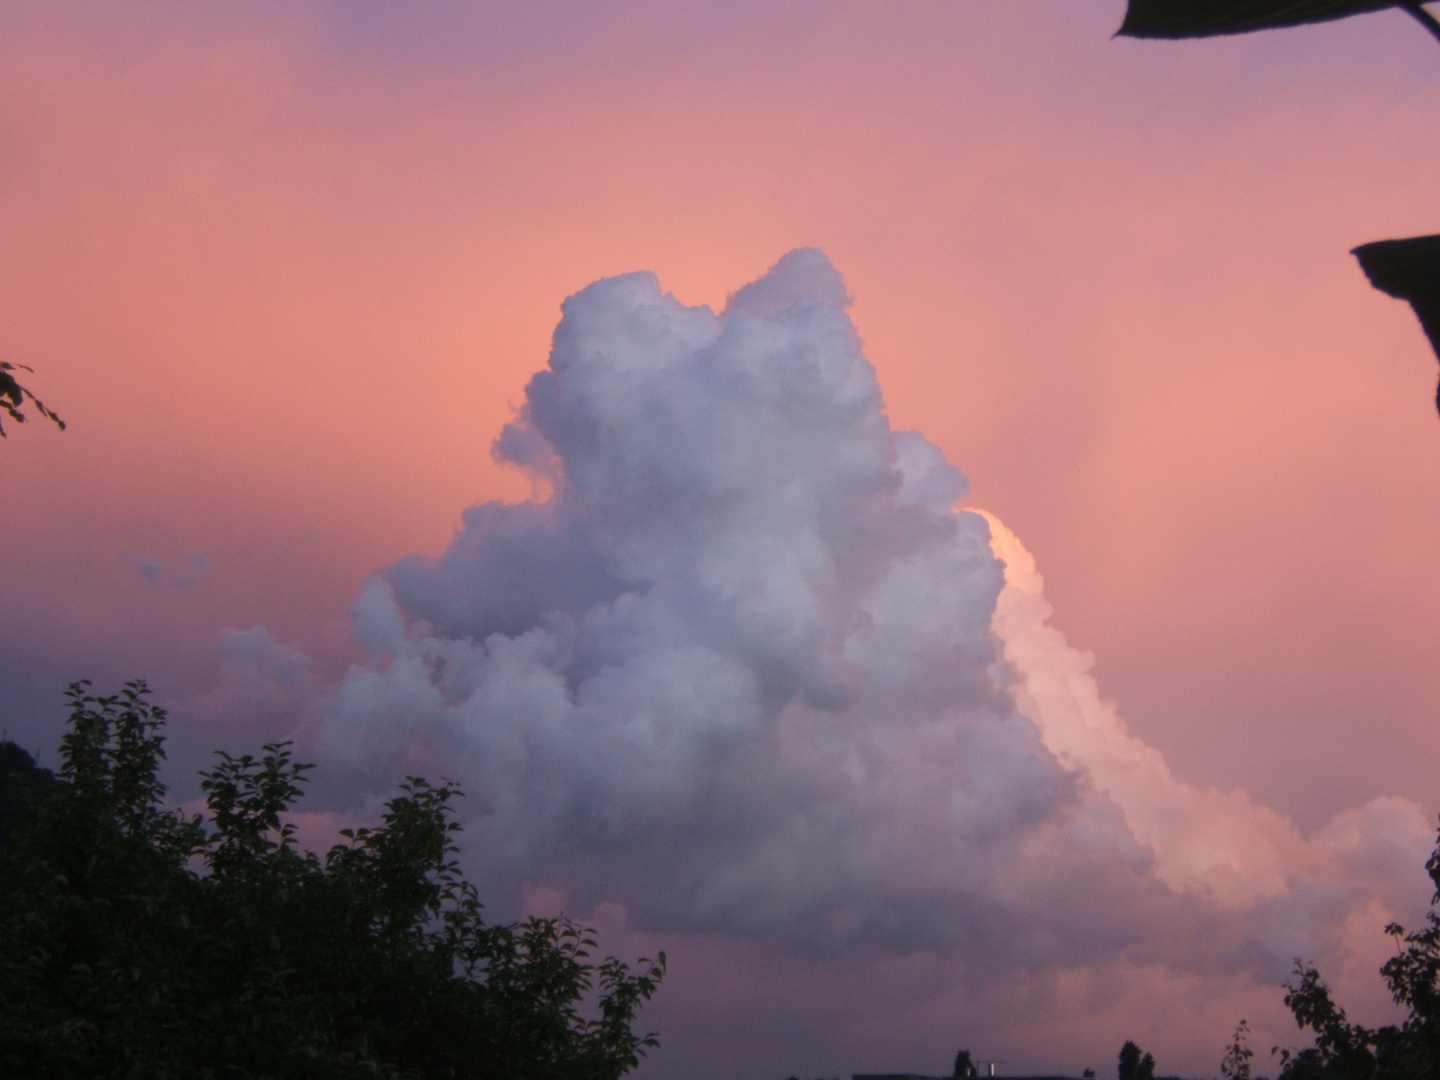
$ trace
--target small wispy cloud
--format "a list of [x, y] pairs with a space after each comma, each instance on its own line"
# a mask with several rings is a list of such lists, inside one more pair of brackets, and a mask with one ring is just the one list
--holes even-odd
[[183, 588], [197, 584], [209, 578], [212, 567], [210, 560], [202, 553], [194, 550], [187, 552], [184, 559], [168, 565], [163, 559], [148, 552], [121, 552], [121, 560], [134, 568], [151, 589]]

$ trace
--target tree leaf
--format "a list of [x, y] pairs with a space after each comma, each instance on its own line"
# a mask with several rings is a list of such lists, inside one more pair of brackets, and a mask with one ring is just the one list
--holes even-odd
[[1130, 0], [1125, 20], [1117, 34], [1130, 37], [1177, 39], [1241, 33], [1329, 21], [1403, 5], [1399, 3], [1373, 0]]
[[[1378, 241], [1360, 246], [1352, 250], [1373, 286], [1389, 295], [1410, 302], [1436, 354], [1440, 359], [1440, 234], [1404, 239]], [[1440, 391], [1437, 391], [1437, 409], [1440, 409]]]

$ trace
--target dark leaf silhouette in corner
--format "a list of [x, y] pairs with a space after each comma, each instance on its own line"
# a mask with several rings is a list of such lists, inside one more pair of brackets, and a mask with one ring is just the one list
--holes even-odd
[[[26, 387], [19, 383], [13, 372], [21, 370], [34, 372], [28, 365], [18, 365], [0, 360], [0, 412], [8, 415], [10, 419], [21, 424], [27, 419], [22, 409], [27, 398], [41, 415], [51, 420], [63, 431], [66, 425], [54, 412], [50, 410]], [[0, 421], [0, 437], [6, 437], [2, 421]]]
[[[1352, 250], [1373, 286], [1391, 296], [1410, 302], [1439, 359], [1440, 355], [1440, 234], [1404, 239], [1379, 241], [1365, 244]], [[1437, 389], [1437, 410], [1440, 410], [1440, 389]]]
[[1323, 22], [1393, 8], [1400, 8], [1419, 20], [1433, 33], [1440, 38], [1440, 24], [1417, 2], [1387, 2], [1378, 0], [1130, 0], [1119, 35], [1132, 37], [1177, 39], [1242, 33]]
[[[1418, 0], [1196, 0], [1128, 0], [1126, 16], [1117, 36], [1176, 39], [1235, 34], [1330, 21], [1395, 7], [1411, 16], [1440, 41], [1440, 21]], [[1371, 243], [1352, 249], [1373, 286], [1388, 294], [1411, 303], [1435, 351], [1440, 358], [1440, 235]], [[1435, 400], [1440, 411], [1440, 387]]]

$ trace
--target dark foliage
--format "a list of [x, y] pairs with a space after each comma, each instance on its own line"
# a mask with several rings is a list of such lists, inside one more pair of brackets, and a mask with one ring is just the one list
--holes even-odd
[[962, 1049], [957, 1052], [954, 1064], [953, 1077], [957, 1080], [961, 1080], [978, 1076], [978, 1070], [972, 1059], [970, 1050]]
[[[1189, 38], [1239, 33], [1328, 21], [1388, 8], [1399, 8], [1417, 20], [1430, 34], [1440, 41], [1440, 21], [1418, 0], [1129, 0], [1126, 16], [1118, 34], [1140, 38]], [[1369, 243], [1353, 250], [1374, 287], [1411, 303], [1436, 352], [1440, 357], [1440, 235]], [[1440, 387], [1435, 400], [1440, 411]]]
[[589, 932], [567, 920], [534, 919], [514, 926], [487, 926], [475, 890], [454, 863], [453, 787], [408, 779], [376, 828], [348, 831], [324, 858], [298, 850], [284, 815], [298, 799], [306, 770], [283, 744], [267, 746], [262, 757], [225, 755], [202, 778], [208, 814], [190, 817], [162, 806], [163, 715], [137, 681], [115, 697], [90, 697], [84, 683], [73, 686], [59, 777], [52, 783], [28, 782], [9, 848], [0, 861], [0, 1075], [35, 1078], [429, 1078], [615, 1078], [632, 1069], [656, 1037], [635, 1035], [630, 1026], [664, 974], [664, 955], [634, 973], [614, 957], [593, 965]]
[[1409, 1010], [1404, 1024], [1371, 1030], [1349, 1021], [1343, 1009], [1334, 1003], [1317, 970], [1298, 961], [1285, 1000], [1300, 1027], [1315, 1032], [1315, 1047], [1299, 1051], [1281, 1051], [1281, 1080], [1431, 1080], [1440, 1075], [1440, 908], [1440, 842], [1425, 867], [1436, 887], [1424, 929], [1409, 934], [1396, 923], [1386, 928], [1397, 942], [1397, 954], [1380, 969], [1396, 1002]]
[[[1355, 248], [1353, 252], [1373, 286], [1391, 296], [1409, 301], [1436, 353], [1440, 359], [1440, 234], [1405, 239], [1374, 242]], [[1436, 408], [1440, 410], [1440, 390], [1437, 390]]]
[[[1119, 34], [1140, 38], [1186, 38], [1232, 34], [1322, 22], [1394, 7], [1415, 11], [1421, 5], [1390, 0], [1131, 0]], [[1422, 8], [1420, 12], [1423, 21], [1427, 18]]]
[[[23, 423], [26, 419], [23, 409], [26, 400], [32, 403], [40, 415], [51, 420], [63, 430], [66, 426], [59, 416], [49, 409], [26, 387], [20, 384], [13, 373], [20, 370], [33, 371], [29, 366], [0, 361], [0, 411], [16, 422]], [[2, 419], [0, 420], [0, 437], [6, 437]]]
[[1119, 1053], [1117, 1072], [1118, 1080], [1154, 1080], [1155, 1061], [1150, 1053], [1143, 1054], [1136, 1043], [1126, 1040]]
[[1241, 1019], [1237, 1025], [1232, 1037], [1232, 1041], [1221, 1062], [1220, 1071], [1223, 1080], [1251, 1080], [1251, 1060], [1255, 1055], [1248, 1045], [1249, 1028], [1246, 1019]]
[[0, 850], [8, 850], [10, 834], [18, 820], [22, 805], [54, 778], [50, 772], [37, 766], [30, 754], [10, 741], [0, 742]]

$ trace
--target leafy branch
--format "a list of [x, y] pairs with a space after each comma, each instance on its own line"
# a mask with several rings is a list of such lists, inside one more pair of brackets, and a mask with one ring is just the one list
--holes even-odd
[[[324, 857], [299, 849], [290, 817], [309, 771], [286, 743], [269, 744], [257, 755], [226, 755], [200, 776], [206, 812], [189, 817], [166, 806], [159, 776], [165, 715], [138, 681], [113, 696], [91, 695], [87, 682], [73, 685], [58, 778], [12, 783], [6, 761], [33, 764], [26, 754], [0, 754], [0, 855], [0, 1075], [110, 1078], [276, 1076], [489, 1080], [619, 1080], [659, 1040], [632, 1025], [663, 979], [666, 958], [594, 961], [595, 934], [566, 917], [492, 926], [457, 861], [456, 785], [408, 777], [375, 827], [346, 829]], [[20, 791], [18, 815], [9, 814], [6, 791]]]
[[[26, 387], [20, 383], [13, 373], [21, 370], [33, 373], [33, 369], [26, 365], [20, 365], [0, 360], [0, 409], [17, 423], [23, 423], [27, 418], [22, 409], [27, 399], [40, 415], [53, 421], [62, 431], [67, 426], [56, 413], [49, 409]], [[7, 437], [2, 422], [0, 422], [0, 437]]]

